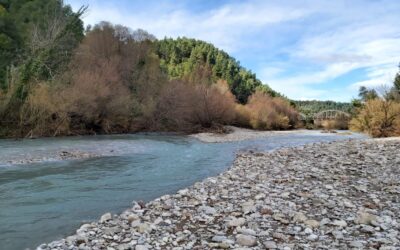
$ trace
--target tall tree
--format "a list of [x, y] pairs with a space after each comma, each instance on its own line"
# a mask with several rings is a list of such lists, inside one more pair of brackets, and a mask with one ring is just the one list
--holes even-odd
[[400, 92], [400, 63], [399, 65], [399, 71], [396, 75], [394, 81], [394, 85], [395, 91], [396, 89], [399, 94]]
[[378, 98], [378, 95], [375, 89], [369, 89], [364, 86], [361, 86], [359, 89], [359, 96], [364, 102], [370, 100]]

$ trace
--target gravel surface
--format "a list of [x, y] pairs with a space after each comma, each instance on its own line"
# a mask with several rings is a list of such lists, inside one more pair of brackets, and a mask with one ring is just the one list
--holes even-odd
[[26, 155], [22, 158], [18, 159], [10, 159], [5, 161], [1, 160], [0, 159], [0, 164], [22, 165], [35, 163], [56, 161], [84, 159], [98, 157], [101, 155], [95, 153], [89, 152], [85, 152], [76, 150], [72, 150], [68, 151], [63, 150], [61, 151], [48, 154], [50, 155], [42, 156], [34, 156]]
[[[293, 130], [271, 131], [260, 131], [249, 129], [242, 128], [231, 126], [224, 126], [230, 132], [226, 133], [209, 133], [207, 132], [203, 133], [199, 133], [190, 135], [190, 136], [199, 140], [203, 142], [211, 143], [232, 142], [245, 140], [258, 139], [263, 137], [267, 137], [275, 135], [284, 135], [304, 133], [305, 134], [318, 134], [322, 135], [325, 131], [313, 130], [309, 130], [299, 129]], [[351, 132], [338, 132], [334, 131], [335, 133], [340, 134], [351, 134]]]
[[39, 246], [38, 249], [133, 249], [137, 250], [152, 249], [350, 249], [400, 249], [400, 138], [386, 140], [356, 140], [341, 142], [314, 144], [295, 148], [283, 149], [268, 153], [248, 153], [238, 155], [232, 167], [218, 176], [209, 178], [173, 195], [166, 195], [146, 204], [134, 201], [133, 207], [118, 215], [104, 214], [99, 221], [82, 225], [74, 235], [61, 240]]
[[255, 139], [262, 137], [267, 137], [272, 135], [285, 134], [304, 132], [310, 132], [306, 130], [295, 130], [273, 131], [260, 131], [242, 128], [231, 126], [224, 126], [230, 132], [221, 134], [215, 133], [209, 133], [207, 132], [189, 135], [201, 141], [210, 143], [231, 142], [244, 140]]

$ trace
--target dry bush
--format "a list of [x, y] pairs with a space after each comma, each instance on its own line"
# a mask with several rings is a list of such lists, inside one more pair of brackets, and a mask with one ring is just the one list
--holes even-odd
[[331, 119], [333, 120], [327, 120], [315, 121], [314, 123], [315, 127], [329, 130], [333, 130], [337, 129], [342, 130], [348, 129], [348, 125], [349, 121], [347, 120], [335, 119]]
[[194, 91], [193, 102], [194, 108], [194, 115], [192, 118], [192, 124], [200, 124], [204, 128], [209, 128], [215, 125], [230, 124], [234, 120], [235, 116], [235, 97], [230, 91], [227, 83], [223, 81], [219, 81], [209, 87], [204, 85], [195, 86]]
[[141, 121], [145, 120], [154, 110], [157, 93], [164, 80], [163, 75], [160, 70], [158, 59], [151, 53], [152, 45], [148, 40], [136, 41], [132, 33], [128, 28], [121, 26], [114, 26], [108, 23], [101, 23], [86, 35], [72, 59], [70, 69], [65, 76], [69, 84], [62, 92], [63, 99], [68, 103], [67, 112], [71, 118], [71, 128], [74, 133], [107, 133], [126, 132], [138, 129], [134, 121], [139, 121], [138, 117], [142, 117]]
[[121, 83], [120, 76], [118, 69], [118, 64], [112, 60], [100, 62], [99, 61], [89, 69], [76, 69], [73, 73], [71, 80], [71, 84], [62, 90], [62, 97], [67, 104], [66, 111], [71, 118], [71, 128], [78, 133], [85, 133], [85, 131], [96, 133], [105, 133], [126, 132], [130, 129], [132, 102], [131, 95], [129, 89]]
[[247, 105], [237, 104], [235, 106], [235, 111], [236, 115], [234, 123], [236, 126], [243, 127], [251, 128], [250, 122], [251, 118], [251, 113]]
[[181, 81], [173, 81], [162, 89], [158, 102], [153, 126], [159, 129], [192, 132], [218, 127], [219, 125], [230, 124], [233, 120], [235, 116], [235, 101], [234, 97], [224, 82], [220, 82], [211, 86], [189, 84]]
[[336, 129], [341, 130], [345, 130], [349, 128], [349, 122], [350, 118], [345, 116], [346, 115], [340, 115], [335, 118], [336, 119], [332, 119], [318, 120], [319, 119], [314, 120], [314, 126], [317, 128], [321, 128], [329, 130], [333, 130]]
[[20, 115], [20, 124], [21, 132], [25, 133], [25, 137], [30, 136], [30, 137], [39, 136], [53, 136], [61, 134], [69, 134], [69, 118], [64, 111], [64, 107], [65, 103], [59, 98], [57, 98], [57, 91], [47, 83], [41, 83], [35, 86], [22, 107]]
[[[298, 121], [298, 114], [296, 110], [285, 100], [281, 98], [274, 98], [263, 92], [258, 91], [250, 97], [245, 109], [243, 108], [239, 108], [240, 112], [241, 110], [240, 118], [243, 122], [249, 116], [249, 124], [252, 128], [257, 129], [263, 130], [280, 129], [286, 129], [293, 128]], [[245, 115], [246, 109], [249, 114]]]
[[374, 137], [384, 137], [395, 136], [400, 135], [400, 104], [390, 100], [375, 99], [367, 101], [363, 107], [359, 111], [358, 115], [350, 121], [350, 128], [353, 130], [367, 133]]

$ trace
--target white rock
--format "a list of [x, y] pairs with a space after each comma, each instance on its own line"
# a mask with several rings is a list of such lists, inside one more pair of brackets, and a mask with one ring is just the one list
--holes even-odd
[[135, 248], [135, 250], [148, 250], [148, 248], [144, 245], [136, 245]]
[[212, 239], [213, 242], [223, 242], [227, 240], [226, 236], [215, 235]]
[[103, 223], [112, 219], [112, 217], [111, 213], [106, 213], [102, 215], [100, 219], [100, 223]]
[[238, 234], [236, 237], [236, 243], [242, 246], [253, 246], [257, 245], [257, 238], [253, 236], [249, 235]]
[[243, 218], [237, 218], [233, 219], [228, 222], [228, 226], [232, 227], [236, 227], [244, 225], [246, 222], [247, 221]]
[[307, 220], [303, 223], [305, 224], [312, 228], [316, 228], [319, 227], [320, 223], [318, 221], [314, 220]]
[[131, 224], [131, 222], [136, 220], [139, 219], [139, 216], [135, 214], [130, 214], [127, 218], [128, 222], [130, 222]]
[[251, 229], [245, 228], [241, 228], [237, 229], [238, 232], [245, 235], [250, 235], [255, 236], [257, 235], [255, 231]]
[[340, 227], [347, 227], [347, 222], [343, 220], [335, 220], [332, 222], [332, 226], [333, 225]]
[[293, 220], [295, 222], [299, 222], [301, 223], [307, 220], [307, 218], [303, 213], [299, 212], [298, 212], [294, 215]]
[[307, 240], [314, 241], [318, 239], [318, 235], [312, 234], [310, 234], [307, 238]]
[[267, 241], [263, 242], [264, 247], [267, 249], [274, 249], [278, 248], [277, 245], [274, 241]]
[[375, 222], [377, 218], [375, 215], [365, 212], [359, 212], [357, 218], [355, 219], [355, 223], [358, 224], [364, 224], [366, 225], [371, 224]]
[[363, 243], [359, 241], [354, 241], [350, 242], [349, 246], [353, 247], [354, 248], [358, 248], [362, 249], [363, 247]]
[[313, 230], [309, 228], [305, 228], [304, 233], [307, 234], [312, 234], [313, 232]]
[[209, 215], [213, 215], [217, 213], [216, 209], [212, 207], [208, 206], [203, 206], [199, 208], [201, 209], [200, 210], [204, 212], [205, 214]]

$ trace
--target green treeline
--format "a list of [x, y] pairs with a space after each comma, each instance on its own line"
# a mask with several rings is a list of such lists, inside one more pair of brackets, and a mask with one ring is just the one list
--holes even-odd
[[261, 129], [283, 129], [294, 128], [297, 124], [298, 114], [288, 101], [260, 82], [255, 75], [241, 67], [237, 61], [224, 52], [207, 43], [187, 38], [156, 40], [154, 36], [142, 30], [131, 30], [126, 27], [103, 22], [85, 29], [80, 18], [86, 8], [74, 12], [60, 0], [16, 0], [10, 1], [0, 0], [0, 137], [22, 137], [131, 132], [144, 130], [193, 132], [208, 129], [220, 129], [221, 125], [230, 124]]
[[343, 111], [349, 113], [353, 113], [354, 106], [350, 103], [341, 102], [327, 101], [310, 100], [306, 100], [304, 101], [293, 101], [294, 105], [295, 105], [299, 112], [309, 117], [311, 117], [317, 113], [322, 111], [329, 110], [338, 110]]

